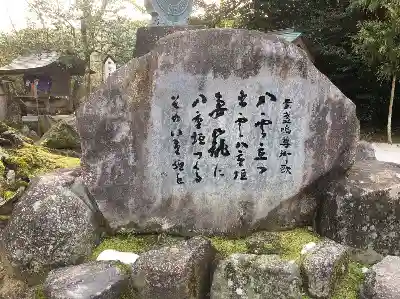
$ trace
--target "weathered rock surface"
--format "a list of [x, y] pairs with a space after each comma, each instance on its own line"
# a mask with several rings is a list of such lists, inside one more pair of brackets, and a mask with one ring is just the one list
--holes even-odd
[[59, 267], [79, 263], [90, 254], [99, 237], [99, 230], [96, 209], [89, 198], [79, 178], [80, 169], [70, 170], [66, 169], [54, 172], [34, 179], [30, 186], [15, 206], [10, 221], [4, 230], [0, 241], [1, 249], [1, 257], [9, 273], [19, 279], [24, 280], [31, 284], [36, 284], [44, 279], [49, 270]]
[[121, 299], [121, 297], [127, 290], [129, 282], [129, 273], [127, 273], [121, 268], [115, 265], [111, 262], [91, 262], [75, 266], [71, 266], [57, 269], [50, 272], [44, 284], [44, 293], [48, 299]]
[[58, 149], [67, 149], [80, 151], [80, 139], [79, 135], [77, 131], [76, 123], [76, 119], [73, 115], [71, 118], [65, 119], [60, 121], [52, 126], [42, 137], [38, 142], [40, 145], [51, 148]]
[[301, 298], [301, 283], [300, 271], [297, 265], [293, 262], [282, 261], [277, 255], [260, 255], [234, 254], [227, 259], [220, 262], [214, 275], [211, 291], [211, 299], [246, 298], [283, 299]]
[[321, 202], [317, 219], [315, 223], [317, 232], [342, 244], [346, 244], [353, 247], [363, 249], [372, 249], [379, 253], [384, 254], [400, 255], [400, 165], [377, 161], [357, 161], [344, 177], [331, 181], [320, 187], [321, 193]]
[[0, 298], [4, 299], [36, 299], [33, 295], [29, 298], [28, 293], [29, 293], [28, 286], [23, 282], [12, 278], [7, 275], [4, 267], [1, 262], [0, 265]]
[[372, 267], [367, 274], [365, 281], [360, 291], [360, 299], [395, 299], [400, 298], [400, 258], [393, 256], [386, 256], [382, 261]]
[[384, 257], [383, 255], [378, 253], [372, 249], [371, 248], [364, 250], [365, 249], [351, 248], [350, 246], [350, 249], [351, 259], [362, 264], [367, 265], [373, 265], [381, 261]]
[[319, 298], [331, 298], [332, 293], [336, 282], [346, 272], [349, 258], [349, 251], [347, 247], [339, 244], [330, 240], [326, 240], [313, 247], [305, 256], [302, 265], [302, 272], [304, 276], [309, 294], [314, 297]]
[[356, 160], [376, 160], [375, 151], [375, 150], [372, 144], [366, 141], [362, 140], [358, 143], [356, 155]]
[[303, 52], [295, 46], [273, 36], [254, 31], [223, 29], [211, 29], [175, 33], [161, 39], [150, 53], [132, 61], [114, 73], [104, 86], [90, 96], [77, 113], [77, 123], [82, 145], [82, 160], [84, 178], [107, 220], [114, 229], [127, 228], [138, 231], [166, 231], [182, 233], [247, 233], [253, 229], [275, 228], [277, 219], [288, 221], [293, 228], [297, 222], [304, 223], [304, 219], [290, 216], [298, 213], [298, 200], [304, 188], [333, 169], [347, 169], [354, 159], [359, 135], [359, 125], [354, 104], [348, 99], [322, 74], [316, 69]]
[[178, 298], [187, 299], [201, 299], [206, 298], [211, 282], [211, 267], [216, 253], [209, 241], [198, 236], [187, 241], [183, 241], [178, 245], [149, 251], [141, 255], [134, 265], [132, 277], [134, 287], [137, 293], [135, 298], [140, 299], [174, 299]]

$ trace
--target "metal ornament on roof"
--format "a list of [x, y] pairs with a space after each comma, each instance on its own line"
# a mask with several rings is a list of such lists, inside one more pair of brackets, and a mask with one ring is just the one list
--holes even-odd
[[192, 10], [193, 0], [145, 0], [145, 6], [147, 11], [152, 17], [151, 25], [156, 26], [182, 25], [188, 25], [188, 19]]

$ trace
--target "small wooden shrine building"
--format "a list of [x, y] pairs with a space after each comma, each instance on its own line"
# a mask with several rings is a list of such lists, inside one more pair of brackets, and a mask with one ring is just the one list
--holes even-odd
[[[9, 91], [2, 95], [7, 95], [7, 103], [16, 102], [21, 106], [22, 115], [44, 115], [69, 114], [73, 112], [76, 107], [74, 107], [73, 88], [71, 82], [72, 76], [83, 76], [85, 73], [85, 65], [84, 61], [73, 55], [62, 55], [56, 52], [44, 52], [39, 54], [32, 54], [19, 57], [6, 66], [0, 67], [0, 85], [2, 89]], [[23, 79], [23, 90], [19, 89], [9, 85], [15, 85], [16, 81]], [[6, 76], [7, 80], [3, 80]]]

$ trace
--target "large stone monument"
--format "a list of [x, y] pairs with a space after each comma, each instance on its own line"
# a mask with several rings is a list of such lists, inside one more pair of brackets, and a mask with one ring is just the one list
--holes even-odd
[[175, 32], [199, 29], [203, 29], [205, 26], [188, 26], [188, 19], [192, 10], [192, 4], [193, 0], [145, 0], [144, 3], [147, 11], [152, 17], [151, 21], [148, 27], [142, 27], [137, 30], [136, 39], [136, 44], [134, 57], [139, 57], [151, 51], [159, 39]]
[[158, 41], [152, 52], [132, 61], [112, 74], [107, 83], [88, 98], [77, 113], [78, 127], [82, 143], [82, 164], [85, 180], [101, 211], [114, 229], [125, 229], [143, 232], [166, 231], [184, 234], [200, 233], [219, 234], [247, 233], [253, 230], [292, 226], [301, 220], [291, 215], [301, 212], [305, 191], [316, 180], [334, 170], [346, 170], [353, 162], [359, 134], [359, 125], [354, 104], [348, 99], [322, 74], [313, 65], [303, 51], [279, 38], [254, 31], [223, 29], [210, 29], [174, 33]]

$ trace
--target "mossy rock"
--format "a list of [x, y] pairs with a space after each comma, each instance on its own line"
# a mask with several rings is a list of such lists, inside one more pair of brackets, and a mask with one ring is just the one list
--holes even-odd
[[59, 155], [52, 153], [47, 149], [43, 147], [29, 144], [26, 143], [22, 148], [14, 149], [2, 149], [0, 155], [4, 157], [4, 163], [0, 161], [0, 181], [5, 174], [6, 166], [13, 169], [16, 174], [16, 182], [12, 184], [0, 183], [0, 195], [4, 200], [12, 199], [20, 186], [28, 187], [28, 183], [22, 179], [30, 178], [62, 168], [72, 168], [80, 165], [80, 159], [76, 158]]
[[76, 122], [75, 118], [70, 120], [63, 120], [52, 126], [42, 137], [38, 142], [38, 144], [49, 148], [58, 149], [80, 150], [80, 138], [76, 128]]
[[39, 146], [26, 144], [25, 146], [19, 149], [13, 149], [7, 150], [8, 157], [5, 158], [6, 162], [14, 166], [16, 173], [16, 177], [26, 177], [31, 178], [38, 175], [53, 171], [53, 170], [61, 168], [69, 168], [78, 166], [80, 163], [80, 159], [76, 158], [63, 156], [51, 153], [46, 148]]
[[[317, 243], [322, 242], [322, 238], [305, 228], [294, 229], [294, 230], [278, 232], [258, 232], [246, 238], [233, 239], [222, 237], [208, 237], [212, 244], [219, 252], [218, 259], [224, 259], [233, 254], [237, 253], [260, 254], [278, 254], [283, 260], [294, 261], [298, 264], [302, 263], [303, 258], [301, 251], [305, 245], [312, 242]], [[183, 238], [165, 235], [133, 235], [125, 234], [103, 239], [99, 246], [94, 251], [91, 259], [95, 260], [100, 253], [107, 249], [112, 249], [124, 252], [133, 252], [137, 254], [162, 246], [167, 246], [182, 240]], [[364, 278], [362, 271], [363, 265], [350, 260], [347, 272], [335, 286], [332, 299], [354, 299], [358, 298], [358, 289]], [[310, 299], [305, 290], [302, 299]]]
[[3, 199], [8, 200], [12, 199], [16, 193], [16, 191], [8, 190], [4, 190], [4, 192], [2, 194]]
[[351, 261], [348, 266], [347, 272], [341, 280], [336, 284], [333, 295], [332, 294], [332, 299], [359, 299], [359, 289], [365, 278], [365, 274], [362, 272], [362, 268], [366, 266], [356, 262]]
[[104, 238], [98, 247], [92, 252], [91, 260], [96, 260], [99, 254], [103, 251], [107, 249], [111, 249], [122, 252], [132, 252], [138, 254], [148, 251], [152, 249], [157, 249], [163, 246], [170, 246], [175, 244], [185, 239], [186, 238], [173, 236], [163, 235], [134, 235], [124, 234], [112, 237], [108, 237]]
[[[222, 237], [208, 237], [212, 244], [219, 253], [221, 258], [225, 258], [235, 253], [250, 253], [265, 254], [270, 254], [273, 252], [280, 255], [283, 259], [299, 261], [301, 256], [301, 251], [305, 245], [311, 242], [318, 242], [323, 239], [306, 229], [295, 229], [295, 230], [279, 232], [258, 232], [246, 238], [233, 239]], [[96, 259], [101, 252], [107, 249], [112, 249], [125, 252], [132, 252], [139, 254], [149, 250], [165, 246], [172, 245], [185, 239], [182, 237], [163, 235], [138, 235], [123, 234], [112, 237], [105, 237], [93, 253], [92, 258]], [[255, 243], [260, 247], [255, 248]]]
[[318, 243], [323, 239], [307, 229], [304, 228], [294, 229], [295, 230], [276, 232], [268, 232], [264, 231], [255, 233], [248, 237], [239, 239], [232, 239], [217, 237], [211, 237], [210, 239], [215, 248], [219, 251], [221, 256], [224, 258], [234, 253], [265, 254], [276, 254], [285, 260], [293, 260], [300, 264], [301, 258], [301, 251], [306, 244], [313, 242]]
[[22, 141], [24, 143], [32, 144], [34, 143], [33, 140], [26, 136], [16, 129], [10, 126], [3, 122], [0, 122], [0, 137], [4, 132], [6, 139], [10, 137], [13, 137], [10, 140], [11, 143], [16, 140], [11, 140], [14, 139], [18, 139]]

